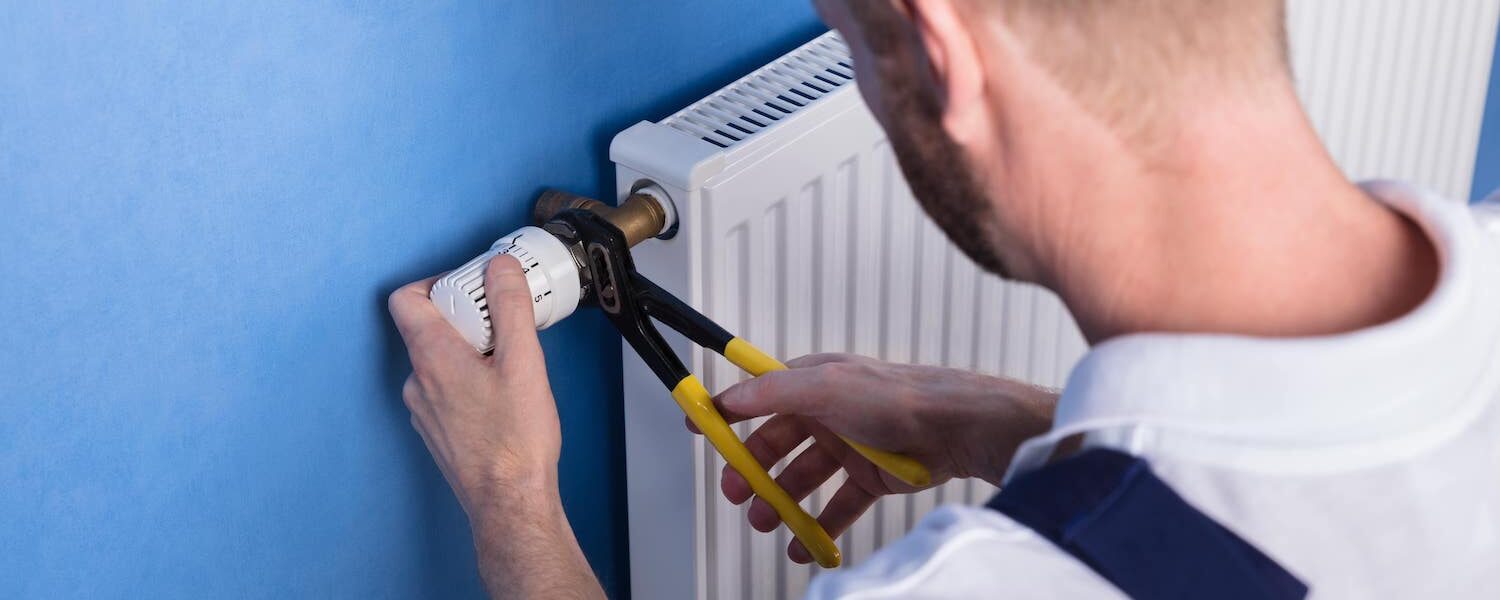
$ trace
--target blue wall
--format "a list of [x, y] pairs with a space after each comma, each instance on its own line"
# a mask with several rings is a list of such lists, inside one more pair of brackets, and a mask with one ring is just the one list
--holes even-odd
[[1494, 58], [1492, 64], [1484, 122], [1477, 158], [1472, 197], [1476, 201], [1484, 198], [1487, 194], [1500, 189], [1500, 41], [1497, 41]]
[[[651, 2], [302, 3], [298, 2], [29, 2], [0, 10], [0, 345], [0, 588], [7, 597], [447, 597], [479, 595], [466, 521], [408, 422], [398, 389], [410, 366], [385, 311], [385, 295], [399, 284], [454, 266], [526, 219], [529, 202], [544, 184], [602, 196], [613, 190], [606, 146], [613, 133], [640, 119], [661, 117], [820, 31], [807, 0]], [[608, 590], [627, 589], [617, 337], [597, 315], [581, 314], [542, 335], [555, 368], [566, 355], [574, 369], [552, 374], [565, 434], [562, 481], [565, 504], [586, 552]]]

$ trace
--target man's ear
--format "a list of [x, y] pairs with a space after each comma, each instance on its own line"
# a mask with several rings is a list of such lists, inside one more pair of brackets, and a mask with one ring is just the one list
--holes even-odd
[[973, 16], [963, 14], [952, 0], [906, 0], [906, 9], [916, 26], [933, 71], [932, 76], [941, 93], [944, 128], [953, 140], [963, 141], [983, 133], [986, 107], [984, 95], [984, 69], [973, 35], [965, 21]]

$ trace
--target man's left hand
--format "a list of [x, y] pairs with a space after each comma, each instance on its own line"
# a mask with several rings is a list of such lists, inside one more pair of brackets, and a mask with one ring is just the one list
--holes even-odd
[[472, 520], [496, 495], [513, 491], [556, 494], [557, 466], [561, 444], [559, 421], [534, 323], [530, 292], [519, 263], [509, 255], [499, 255], [488, 264], [485, 285], [495, 342], [493, 355], [480, 355], [447, 323], [429, 299], [429, 291], [436, 277], [409, 284], [390, 294], [389, 309], [408, 348], [414, 371], [404, 384], [402, 397], [412, 414], [412, 422]]

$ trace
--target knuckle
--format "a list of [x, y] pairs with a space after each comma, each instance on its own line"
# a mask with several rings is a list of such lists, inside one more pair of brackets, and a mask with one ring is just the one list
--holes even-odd
[[754, 402], [761, 399], [772, 399], [780, 397], [786, 390], [788, 381], [788, 371], [774, 371], [745, 381], [731, 389], [739, 395], [742, 402]]
[[[758, 461], [764, 463], [766, 459], [771, 453], [771, 449], [768, 443], [764, 438], [761, 428], [758, 428], [749, 435], [744, 442], [745, 446]], [[730, 468], [727, 464], [725, 468]]]
[[403, 287], [392, 292], [388, 295], [387, 302], [387, 307], [390, 314], [399, 321], [401, 320], [407, 309], [409, 293]]
[[852, 379], [852, 371], [857, 368], [854, 363], [846, 362], [831, 362], [819, 366], [815, 368], [816, 373], [815, 386], [821, 389], [828, 387], [836, 387]]
[[715, 397], [716, 402], [722, 407], [728, 405], [733, 405], [746, 401], [750, 396], [747, 390], [753, 386], [761, 386], [765, 385], [764, 376], [758, 378], [746, 380], [732, 385], [717, 394]]
[[422, 393], [422, 388], [415, 373], [405, 380], [402, 389], [402, 397], [404, 402], [409, 409], [421, 401]]
[[430, 311], [435, 314], [436, 310], [431, 303], [426, 293], [408, 286], [391, 293], [388, 297], [387, 302], [388, 310], [396, 323], [404, 329], [409, 329], [425, 322], [423, 311]]
[[502, 289], [497, 292], [494, 298], [494, 307], [503, 312], [508, 313], [531, 310], [531, 299], [528, 291], [525, 287], [517, 288]]

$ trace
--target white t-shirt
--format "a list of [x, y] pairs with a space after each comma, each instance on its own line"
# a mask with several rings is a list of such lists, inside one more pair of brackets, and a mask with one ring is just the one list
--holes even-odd
[[[1377, 181], [1364, 189], [1421, 225], [1438, 248], [1442, 267], [1436, 290], [1419, 308], [1394, 322], [1350, 333], [1323, 337], [1280, 339], [1239, 336], [1143, 334], [1121, 337], [1095, 347], [1072, 372], [1058, 405], [1054, 431], [1024, 444], [1011, 467], [1011, 476], [1040, 467], [1061, 437], [1086, 432], [1085, 446], [1115, 448], [1147, 459], [1156, 474], [1194, 506], [1241, 536], [1307, 584], [1313, 598], [1500, 598], [1500, 194], [1473, 208], [1401, 184]], [[1050, 542], [1003, 515], [981, 507], [947, 506], [930, 513], [909, 535], [852, 569], [820, 575], [809, 590], [810, 598], [1034, 598], [1121, 597], [1116, 588]]]

